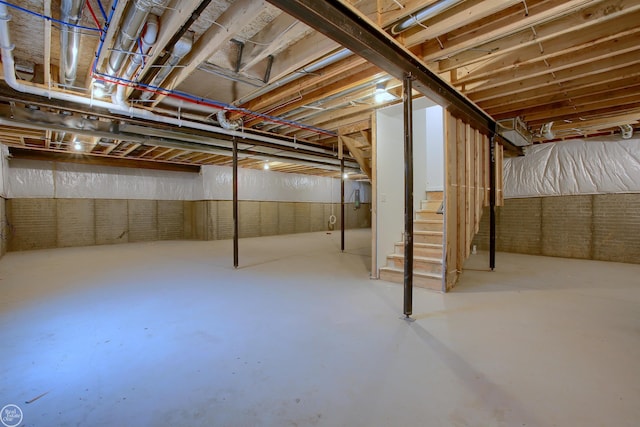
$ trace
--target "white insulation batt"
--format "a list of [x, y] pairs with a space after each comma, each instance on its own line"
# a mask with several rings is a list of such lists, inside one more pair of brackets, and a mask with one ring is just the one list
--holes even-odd
[[[232, 200], [232, 168], [219, 166], [203, 166], [200, 173], [176, 172], [39, 161], [13, 159], [5, 169], [8, 197], [13, 198], [87, 198], [120, 199], [181, 200]], [[340, 202], [340, 180], [332, 178], [239, 168], [239, 200], [307, 202]], [[346, 180], [345, 186], [345, 198], [347, 202], [354, 202], [356, 189], [360, 190], [360, 201], [366, 203], [371, 201], [371, 186], [367, 183]]]
[[567, 195], [640, 192], [640, 138], [624, 140], [617, 137], [609, 137], [585, 140], [575, 140], [537, 145], [528, 148], [524, 157], [504, 158], [504, 194], [506, 198], [517, 198]]
[[8, 193], [7, 188], [9, 168], [8, 163], [8, 148], [4, 145], [0, 144], [0, 196], [6, 198]]

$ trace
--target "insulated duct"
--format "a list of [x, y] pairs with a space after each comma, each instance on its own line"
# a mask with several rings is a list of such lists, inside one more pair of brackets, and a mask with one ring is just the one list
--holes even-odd
[[107, 70], [107, 74], [112, 75], [118, 75], [128, 55], [134, 48], [137, 40], [143, 28], [145, 22], [152, 8], [156, 6], [161, 7], [165, 6], [168, 0], [136, 0], [130, 7], [125, 17], [119, 33], [110, 55]]
[[624, 139], [631, 139], [633, 135], [633, 130], [634, 132], [633, 126], [629, 124], [625, 124], [620, 126], [622, 137]]
[[417, 25], [426, 20], [433, 17], [438, 14], [443, 12], [450, 8], [455, 6], [464, 0], [441, 0], [421, 9], [414, 14], [410, 15], [401, 21], [395, 24], [391, 28], [391, 34], [396, 35], [401, 33], [412, 27]]
[[[156, 114], [149, 110], [132, 107], [126, 107], [106, 101], [84, 97], [70, 92], [62, 92], [45, 87], [27, 83], [16, 78], [15, 61], [12, 53], [13, 47], [9, 30], [9, 22], [11, 18], [6, 4], [0, 3], [0, 47], [4, 80], [11, 88], [19, 92], [38, 96], [50, 99], [68, 102], [104, 109], [112, 113], [125, 115], [134, 118], [167, 124], [174, 126], [227, 135], [249, 144], [253, 141], [264, 142], [281, 146], [296, 147], [294, 142], [263, 135], [226, 129], [204, 123]], [[336, 166], [329, 167], [317, 165], [324, 169], [334, 170]], [[113, 137], [112, 132], [103, 137]], [[329, 150], [315, 149], [324, 152]], [[148, 134], [148, 127], [145, 134]]]
[[[159, 29], [158, 17], [155, 15], [149, 15], [141, 38], [141, 50], [132, 57], [128, 67], [121, 77], [126, 80], [131, 80], [135, 73], [142, 64], [144, 59], [144, 55], [148, 53], [151, 48], [156, 42]], [[120, 105], [126, 105], [125, 100], [126, 87], [123, 85], [118, 85], [116, 92], [112, 98], [113, 102]]]
[[[78, 27], [70, 27], [67, 25], [62, 25], [60, 32], [60, 42], [59, 79], [60, 83], [66, 86], [71, 86], [75, 83], [78, 64], [78, 56], [80, 41], [80, 33]], [[74, 25], [78, 25], [82, 17], [83, 9], [85, 4], [84, 0], [62, 0], [60, 7], [60, 20], [66, 23]]]
[[[193, 44], [193, 33], [184, 34], [173, 47], [171, 51], [170, 57], [153, 79], [149, 85], [153, 87], [160, 87], [162, 83], [173, 69], [179, 64], [183, 57], [189, 53]], [[148, 100], [152, 97], [153, 92], [145, 91], [139, 98], [144, 101]]]
[[226, 111], [224, 110], [220, 110], [217, 114], [217, 118], [219, 123], [223, 128], [228, 129], [235, 130], [239, 128], [242, 124], [242, 119], [232, 120], [227, 119], [226, 116]]

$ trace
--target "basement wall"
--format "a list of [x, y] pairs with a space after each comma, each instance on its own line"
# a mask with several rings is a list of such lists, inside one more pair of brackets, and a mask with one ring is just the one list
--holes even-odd
[[[549, 256], [633, 263], [640, 263], [640, 194], [613, 194], [506, 199], [503, 207], [496, 209], [497, 236], [496, 237], [497, 251]], [[488, 250], [489, 244], [489, 209], [485, 209], [479, 232], [472, 243], [479, 249]]]
[[0, 143], [0, 258], [7, 252], [10, 237], [12, 233], [12, 227], [7, 218], [6, 211], [7, 187], [7, 176], [9, 168], [7, 158], [8, 152], [8, 148]]
[[[104, 167], [36, 161], [12, 160], [10, 166], [9, 193], [11, 197], [6, 203], [8, 223], [12, 231], [7, 240], [9, 251], [147, 241], [185, 239], [215, 240], [232, 238], [231, 168], [205, 167], [200, 174]], [[250, 171], [239, 169], [239, 176], [239, 216], [240, 238], [340, 229], [340, 204], [330, 202], [340, 200], [340, 181], [332, 178], [280, 173], [271, 171]], [[365, 183], [347, 181], [346, 185], [345, 228], [370, 228], [370, 186]], [[355, 189], [360, 190], [360, 209], [355, 209]], [[337, 218], [333, 227], [328, 223], [332, 212]], [[220, 198], [216, 200], [202, 200], [203, 196]]]
[[[572, 258], [634, 263], [640, 263], [640, 139], [623, 140], [614, 137], [585, 140], [576, 140], [532, 147], [524, 157], [505, 159], [504, 189], [505, 193], [504, 206], [496, 209], [497, 239], [497, 251]], [[472, 243], [480, 249], [489, 250], [489, 212], [485, 209], [479, 232]]]

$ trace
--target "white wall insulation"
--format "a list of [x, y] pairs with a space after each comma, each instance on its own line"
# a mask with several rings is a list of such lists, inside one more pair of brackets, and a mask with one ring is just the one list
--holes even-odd
[[[15, 159], [9, 162], [9, 198], [85, 198], [118, 199], [183, 200], [232, 200], [232, 168], [219, 166], [203, 166], [200, 174], [184, 172], [175, 172], [39, 161]], [[239, 168], [239, 200], [309, 202], [340, 202], [340, 180], [331, 178]], [[345, 198], [347, 202], [354, 202], [356, 188], [360, 190], [360, 201], [365, 204], [371, 200], [370, 184], [346, 180], [345, 185]]]
[[583, 140], [576, 140], [536, 145], [528, 148], [524, 157], [504, 158], [504, 193], [506, 198], [515, 198], [568, 195], [640, 192], [640, 138], [625, 140], [615, 136]]
[[9, 154], [7, 145], [0, 144], [0, 197], [7, 197], [8, 177], [9, 168], [7, 159]]

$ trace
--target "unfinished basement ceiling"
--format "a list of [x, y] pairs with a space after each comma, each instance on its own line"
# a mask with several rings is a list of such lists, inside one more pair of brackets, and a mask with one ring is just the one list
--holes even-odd
[[[5, 77], [15, 74], [18, 80], [0, 87], [0, 141], [12, 148], [14, 156], [83, 160], [102, 164], [117, 161], [144, 166], [230, 164], [232, 139], [242, 141], [240, 166], [293, 172], [332, 175], [338, 172], [338, 135], [347, 137], [352, 157], [347, 157], [347, 170], [367, 169], [373, 110], [401, 100], [401, 83], [332, 40], [263, 0], [120, 0], [7, 1], [7, 31], [0, 31], [3, 46], [15, 43], [15, 49], [2, 52]], [[426, 66], [496, 120], [520, 118], [537, 143], [598, 134], [629, 132], [640, 127], [640, 71], [640, 1], [472, 0], [342, 0], [416, 55]], [[61, 67], [75, 71], [72, 81], [59, 72]], [[375, 98], [376, 89], [388, 92], [386, 101]], [[144, 135], [140, 127], [154, 128], [153, 135]]]

